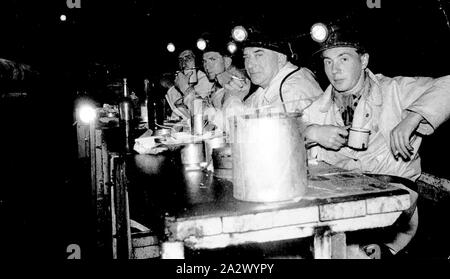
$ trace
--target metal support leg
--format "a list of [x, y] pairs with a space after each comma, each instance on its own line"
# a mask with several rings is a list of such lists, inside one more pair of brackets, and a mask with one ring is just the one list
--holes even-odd
[[314, 258], [319, 259], [344, 259], [347, 257], [346, 252], [346, 237], [345, 233], [333, 233], [327, 230], [323, 232], [318, 232], [314, 237]]

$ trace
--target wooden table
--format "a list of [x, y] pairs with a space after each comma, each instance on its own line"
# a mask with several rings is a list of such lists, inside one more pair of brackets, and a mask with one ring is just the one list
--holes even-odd
[[250, 243], [259, 243], [309, 237], [314, 237], [314, 258], [346, 258], [346, 232], [390, 226], [396, 221], [402, 211], [410, 207], [410, 198], [407, 191], [389, 183], [362, 174], [342, 170], [323, 163], [310, 164], [309, 182], [306, 195], [300, 199], [285, 202], [271, 203], [260, 203], [239, 201], [232, 197], [232, 182], [201, 171], [186, 171], [173, 167], [180, 166], [176, 156], [169, 159], [163, 156], [135, 155], [128, 164], [130, 172], [135, 182], [130, 183], [130, 218], [144, 224], [152, 222], [160, 217], [163, 222], [160, 231], [166, 236], [162, 245], [162, 258], [184, 258], [184, 246], [194, 249], [210, 249]]

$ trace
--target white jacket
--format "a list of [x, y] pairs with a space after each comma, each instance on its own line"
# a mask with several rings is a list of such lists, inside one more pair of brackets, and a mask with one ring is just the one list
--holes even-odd
[[[240, 106], [245, 106], [244, 113], [251, 113], [258, 109], [262, 109], [266, 108], [271, 109], [272, 112], [276, 111], [280, 111], [283, 109], [282, 102], [279, 92], [281, 83], [285, 77], [298, 68], [298, 67], [289, 62], [277, 72], [277, 74], [266, 88], [259, 87], [252, 95], [247, 98], [243, 105], [238, 98], [230, 98], [225, 102], [223, 106], [228, 109], [232, 108], [235, 109]], [[324, 93], [322, 90], [309, 69], [302, 67], [286, 79], [282, 86], [282, 96], [288, 112], [292, 112], [298, 110], [302, 111], [309, 102], [304, 100], [313, 100]]]
[[[394, 175], [407, 178], [415, 181], [421, 174], [420, 158], [417, 152], [422, 141], [422, 136], [431, 134], [441, 124], [449, 118], [450, 112], [450, 75], [435, 79], [427, 77], [401, 77], [389, 78], [380, 74], [374, 75], [371, 71], [367, 70], [369, 80], [372, 84], [372, 91], [364, 92], [355, 110], [352, 126], [371, 130], [368, 149], [364, 151], [356, 151], [347, 147], [343, 147], [338, 151], [330, 151], [318, 146], [311, 148], [310, 156], [346, 169], [382, 174]], [[390, 133], [407, 115], [408, 111], [413, 111], [423, 116], [428, 123], [420, 123], [412, 143], [414, 151], [410, 161], [403, 161], [401, 157], [396, 161], [390, 150]], [[313, 103], [304, 113], [304, 119], [308, 122], [318, 124], [328, 124], [340, 126], [344, 125], [341, 115], [331, 97], [331, 84], [326, 90], [323, 96]]]
[[229, 132], [229, 117], [238, 115], [251, 114], [255, 113], [257, 110], [262, 113], [270, 113], [283, 112], [283, 107], [279, 92], [281, 83], [285, 77], [289, 75], [292, 71], [298, 70], [287, 78], [284, 82], [282, 88], [282, 96], [288, 112], [301, 111], [307, 106], [311, 104], [313, 100], [317, 99], [323, 92], [310, 70], [306, 68], [300, 68], [289, 62], [284, 65], [271, 81], [268, 87], [264, 88], [260, 87], [243, 102], [238, 97], [232, 96], [225, 100], [221, 110], [217, 110], [210, 119], [220, 129]]
[[230, 116], [249, 114], [254, 114], [257, 110], [261, 113], [269, 113], [284, 112], [283, 103], [279, 94], [280, 86], [284, 78], [294, 71], [298, 70], [287, 78], [282, 85], [282, 95], [286, 108], [287, 112], [301, 111], [319, 97], [323, 92], [310, 70], [306, 68], [299, 68], [289, 62], [283, 66], [270, 83], [268, 87], [264, 88], [260, 87], [243, 102], [239, 98], [232, 96], [223, 103], [223, 107], [221, 111], [216, 112], [213, 122], [221, 129], [229, 132], [229, 124], [228, 120]]
[[[177, 105], [183, 104], [190, 110], [191, 103], [193, 97], [187, 97], [189, 98], [184, 97], [180, 91], [174, 86], [169, 88], [165, 97], [174, 114], [185, 119], [189, 118], [189, 112], [184, 110], [184, 112], [177, 108]], [[198, 69], [197, 73], [198, 83], [194, 87], [196, 93], [203, 98], [207, 97], [211, 92], [213, 85], [208, 79], [205, 73]]]

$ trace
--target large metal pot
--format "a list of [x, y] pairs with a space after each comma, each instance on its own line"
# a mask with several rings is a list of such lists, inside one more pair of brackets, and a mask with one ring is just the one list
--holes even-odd
[[233, 167], [233, 196], [237, 199], [245, 201], [264, 202], [272, 202], [288, 200], [305, 195], [307, 185], [307, 167], [306, 163], [307, 157], [303, 137], [301, 133], [302, 126], [301, 113], [275, 113], [261, 116], [256, 114], [240, 116], [235, 116], [230, 119], [231, 123], [230, 139], [232, 147]]

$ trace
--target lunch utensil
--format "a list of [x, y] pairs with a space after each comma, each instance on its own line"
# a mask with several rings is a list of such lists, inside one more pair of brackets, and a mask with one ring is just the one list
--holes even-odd
[[347, 145], [351, 148], [358, 150], [366, 150], [368, 147], [370, 132], [368, 129], [356, 128], [353, 127], [349, 129], [349, 134], [348, 141]]

